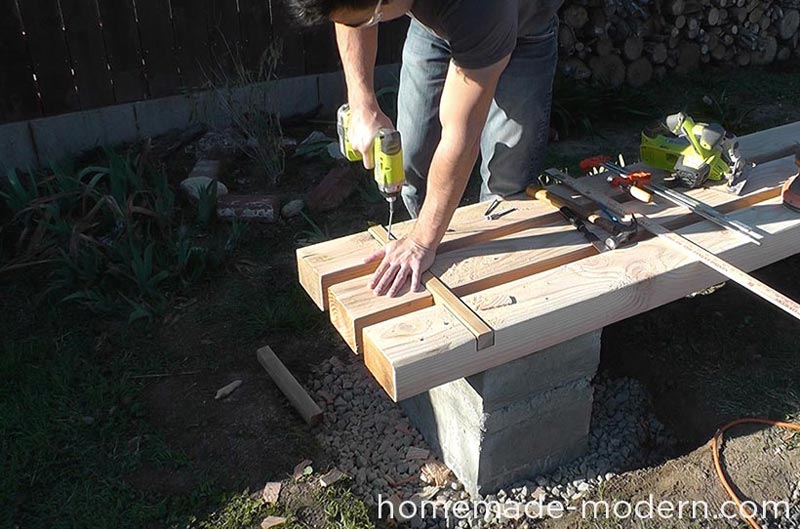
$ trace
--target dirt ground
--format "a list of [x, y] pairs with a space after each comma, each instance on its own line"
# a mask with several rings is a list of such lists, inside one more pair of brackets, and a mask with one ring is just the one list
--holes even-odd
[[[253, 329], [251, 336], [234, 325], [253, 307], [236, 307], [241, 294], [270, 296], [275, 279], [287, 285], [297, 280], [292, 253], [277, 248], [297, 231], [300, 220], [264, 230], [247, 261], [253, 265], [200, 295], [197, 303], [183, 311], [176, 325], [159, 330], [159, 338], [185, 371], [200, 369], [200, 373], [155, 380], [144, 385], [142, 397], [157, 429], [193, 463], [170, 472], [144, 467], [130, 475], [131, 484], [156, 494], [187, 493], [209, 480], [226, 487], [248, 486], [253, 491], [269, 480], [286, 478], [300, 459], [311, 458], [322, 468], [328, 457], [314, 444], [312, 432], [300, 422], [277, 389], [265, 377], [253, 354], [260, 345], [271, 344], [298, 378], [303, 379], [315, 363], [331, 355], [347, 358], [349, 350], [307, 299], [291, 288], [292, 310], [301, 311], [301, 329]], [[710, 296], [682, 300], [605, 329], [601, 370], [612, 375], [634, 377], [644, 382], [651, 391], [658, 415], [680, 442], [674, 458], [655, 468], [632, 469], [603, 489], [602, 494], [627, 499], [653, 496], [663, 499], [706, 499], [717, 504], [726, 498], [712, 473], [708, 442], [717, 427], [731, 419], [747, 415], [784, 418], [800, 412], [800, 403], [791, 391], [800, 391], [800, 359], [794, 362], [796, 323], [734, 285], [729, 285]], [[733, 432], [733, 440], [726, 444], [725, 460], [733, 480], [750, 499], [787, 497], [798, 480], [799, 451], [779, 433], [744, 427]], [[550, 164], [573, 164], [582, 157], [603, 152], [622, 152], [630, 159], [637, 157], [638, 135], [630, 124], [605, 126], [597, 135], [559, 141], [551, 147]], [[351, 201], [319, 221], [331, 237], [365, 228], [368, 222], [383, 222], [384, 205]], [[788, 295], [800, 300], [800, 258], [796, 257], [760, 271], [758, 276]], [[319, 179], [322, 169], [309, 164], [294, 164], [297, 176], [283, 179], [283, 192], [300, 194]], [[800, 118], [800, 106], [776, 103], [757, 107], [758, 121], [776, 124]], [[237, 378], [243, 381], [242, 388], [225, 402], [213, 402], [213, 390]], [[544, 526], [569, 527], [587, 523], [573, 516]], [[476, 200], [478, 185], [474, 177], [463, 202]], [[766, 453], [765, 446], [786, 445], [779, 455]], [[310, 129], [291, 131], [298, 140]]]
[[[151, 445], [170, 453], [128, 468], [121, 482], [151, 502], [176, 497], [167, 514], [147, 527], [195, 526], [186, 513], [202, 520], [221, 510], [232, 495], [257, 491], [268, 481], [288, 480], [298, 462], [310, 458], [315, 469], [327, 468], [330, 457], [315, 442], [314, 429], [303, 424], [255, 359], [255, 351], [270, 344], [297, 379], [306, 380], [313, 366], [332, 356], [349, 359], [350, 350], [298, 286], [294, 260], [295, 243], [315, 230], [301, 217], [273, 225], [251, 228], [245, 245], [226, 269], [174, 302], [163, 322], [136, 334], [99, 320], [85, 323], [98, 338], [95, 346], [105, 373], [114, 371], [113, 358], [125, 358], [136, 388], [118, 404], [138, 411], [148, 426], [144, 432], [121, 442], [137, 452]], [[715, 506], [726, 498], [712, 471], [708, 442], [718, 427], [735, 418], [750, 416], [789, 419], [800, 417], [800, 355], [797, 322], [730, 283], [711, 295], [684, 299], [604, 329], [601, 373], [634, 378], [646, 384], [658, 417], [679, 441], [676, 452], [663, 464], [650, 468], [632, 468], [600, 489], [598, 497], [631, 500], [653, 495], [658, 499], [706, 499]], [[800, 479], [800, 440], [781, 431], [743, 426], [731, 433], [725, 446], [725, 463], [733, 480], [745, 496], [754, 500], [788, 498]], [[564, 167], [592, 154], [621, 152], [634, 159], [643, 118], [623, 122], [595, 122], [593, 133], [557, 142], [552, 147], [547, 165]], [[384, 223], [385, 205], [360, 192], [332, 212], [312, 216], [319, 229], [332, 238], [366, 229], [370, 223]], [[744, 122], [741, 133], [800, 119], [800, 74], [793, 72], [792, 91], [777, 97], [767, 91]], [[307, 486], [290, 484], [281, 500], [297, 515], [298, 527], [351, 527], [331, 522]], [[320, 181], [328, 166], [324, 164], [291, 159], [276, 191], [285, 197], [300, 196]], [[800, 255], [758, 271], [755, 275], [792, 298], [800, 300]], [[561, 520], [547, 520], [541, 526], [556, 529], [580, 527], [669, 527], [615, 521], [583, 520], [575, 512]], [[245, 166], [231, 166], [225, 180], [232, 192], [258, 190], [259, 175]], [[37, 509], [37, 494], [25, 491], [13, 499], [14, 521]], [[185, 152], [170, 160], [170, 177], [176, 185], [188, 172], [194, 154]], [[20, 322], [12, 333], [37, 332], [23, 307], [7, 316]], [[331, 124], [287, 128], [287, 135], [299, 140], [316, 127], [335, 135]], [[236, 379], [243, 384], [229, 399], [214, 401], [214, 391]], [[683, 521], [673, 527], [743, 527], [742, 523]], [[475, 201], [479, 182], [473, 177], [463, 202]], [[752, 88], [741, 87], [738, 101], [744, 106]], [[28, 526], [49, 526], [52, 518]], [[727, 81], [734, 87], [739, 81], [734, 74]], [[246, 527], [219, 523], [213, 527]]]

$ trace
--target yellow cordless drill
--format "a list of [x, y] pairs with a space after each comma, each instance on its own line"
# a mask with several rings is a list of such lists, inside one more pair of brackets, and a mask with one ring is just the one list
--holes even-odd
[[[399, 131], [383, 128], [378, 131], [374, 139], [372, 147], [375, 166], [374, 171], [374, 178], [380, 192], [385, 198], [389, 205], [389, 220], [387, 230], [390, 239], [394, 212], [394, 206], [405, 182], [401, 136]], [[351, 116], [351, 111], [348, 104], [343, 104], [337, 112], [337, 129], [341, 154], [348, 160], [353, 162], [362, 160], [362, 154], [354, 149], [348, 138]]]

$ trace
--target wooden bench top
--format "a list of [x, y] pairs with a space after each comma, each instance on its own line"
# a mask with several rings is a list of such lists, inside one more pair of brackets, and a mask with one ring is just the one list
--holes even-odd
[[[457, 209], [430, 272], [475, 315], [493, 330], [493, 345], [480, 348], [474, 332], [448, 307], [429, 291], [406, 294], [398, 298], [375, 297], [366, 284], [376, 264], [363, 264], [363, 259], [381, 246], [379, 241], [367, 231], [297, 250], [299, 280], [318, 307], [330, 311], [331, 321], [354, 352], [361, 353], [371, 372], [393, 400], [402, 400], [442, 384], [483, 371], [667, 303], [723, 280], [721, 275], [656, 238], [644, 239], [630, 246], [599, 254], [577, 230], [566, 224], [555, 208], [540, 201], [523, 198], [507, 200], [499, 209], [518, 208], [494, 222], [482, 217], [487, 204], [475, 204]], [[791, 156], [757, 166], [748, 181], [744, 196], [738, 197], [717, 188], [691, 190], [690, 195], [768, 233], [759, 246], [657, 198], [654, 204], [627, 201], [631, 212], [642, 213], [685, 236], [742, 269], [749, 271], [791, 256], [800, 250], [800, 216], [783, 207], [778, 196], [780, 184], [797, 171]], [[739, 138], [743, 156], [751, 158], [800, 141], [800, 122]], [[399, 224], [394, 232], [400, 237], [414, 225], [412, 221]], [[590, 179], [603, 192], [613, 192], [602, 178]]]

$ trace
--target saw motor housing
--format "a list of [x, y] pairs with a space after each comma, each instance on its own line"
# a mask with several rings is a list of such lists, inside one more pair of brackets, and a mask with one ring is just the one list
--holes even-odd
[[662, 123], [649, 127], [642, 132], [640, 154], [642, 161], [653, 167], [673, 172], [675, 177], [684, 187], [693, 188], [699, 187], [709, 180], [716, 182], [727, 181], [732, 188], [743, 166], [738, 152], [738, 143], [735, 137], [729, 134], [718, 124], [697, 123], [683, 113], [678, 113], [666, 117], [666, 130]]

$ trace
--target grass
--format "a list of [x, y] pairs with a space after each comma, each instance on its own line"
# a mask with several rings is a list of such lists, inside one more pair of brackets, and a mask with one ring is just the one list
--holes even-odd
[[0, 375], [4, 382], [0, 387], [0, 450], [4, 455], [4, 470], [0, 479], [1, 496], [9, 499], [0, 510], [0, 525], [7, 527], [141, 527], [163, 518], [168, 506], [167, 500], [147, 497], [124, 482], [126, 474], [145, 462], [158, 466], [187, 464], [180, 454], [171, 451], [143, 419], [145, 411], [136, 398], [138, 387], [128, 374], [142, 368], [140, 360], [124, 354], [110, 362], [96, 351], [96, 337], [81, 325], [70, 325], [61, 309], [53, 309], [41, 320], [34, 336], [20, 336], [10, 325], [10, 318], [4, 318]]

